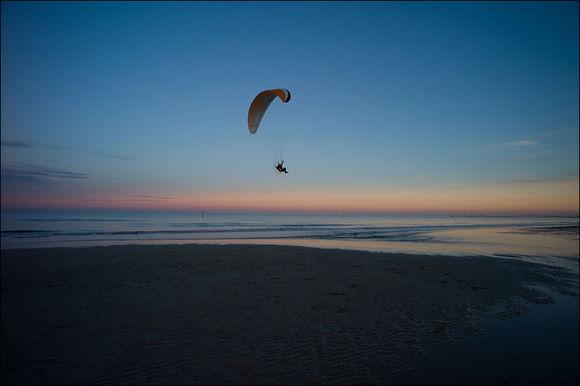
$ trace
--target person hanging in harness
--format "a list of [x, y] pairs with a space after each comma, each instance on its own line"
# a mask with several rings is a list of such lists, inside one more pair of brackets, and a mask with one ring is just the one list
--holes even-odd
[[283, 166], [284, 160], [281, 160], [281, 162], [278, 162], [276, 166], [275, 165], [276, 170], [280, 173], [283, 173], [288, 174], [287, 168]]

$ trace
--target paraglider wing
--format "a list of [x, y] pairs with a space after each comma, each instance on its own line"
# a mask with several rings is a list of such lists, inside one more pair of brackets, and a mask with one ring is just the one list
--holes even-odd
[[255, 134], [265, 113], [269, 106], [276, 97], [279, 97], [282, 102], [286, 103], [290, 100], [291, 96], [290, 92], [286, 89], [273, 89], [271, 90], [266, 90], [259, 93], [254, 99], [250, 106], [248, 113], [248, 129], [251, 134]]

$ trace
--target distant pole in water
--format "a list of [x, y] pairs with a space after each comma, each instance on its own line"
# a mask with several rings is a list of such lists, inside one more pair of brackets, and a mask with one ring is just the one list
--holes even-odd
[[201, 212], [201, 218], [205, 217], [204, 216], [204, 209], [202, 209]]

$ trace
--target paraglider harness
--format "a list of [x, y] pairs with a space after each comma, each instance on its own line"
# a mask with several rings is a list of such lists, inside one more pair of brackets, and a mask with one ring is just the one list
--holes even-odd
[[283, 158], [280, 162], [279, 161], [275, 167], [275, 168], [278, 172], [278, 173], [282, 174], [283, 173], [288, 174], [287, 168], [283, 166], [284, 161]]

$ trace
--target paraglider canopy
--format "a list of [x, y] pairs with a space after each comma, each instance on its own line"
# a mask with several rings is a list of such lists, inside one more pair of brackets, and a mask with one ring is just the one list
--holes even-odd
[[248, 129], [251, 134], [255, 134], [266, 111], [274, 99], [278, 97], [284, 104], [291, 100], [291, 95], [288, 89], [272, 89], [260, 92], [254, 99], [250, 106], [248, 113]]

